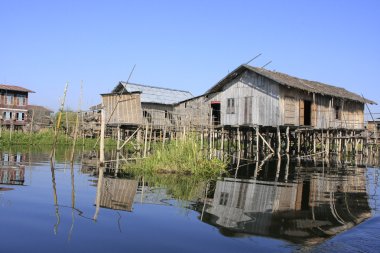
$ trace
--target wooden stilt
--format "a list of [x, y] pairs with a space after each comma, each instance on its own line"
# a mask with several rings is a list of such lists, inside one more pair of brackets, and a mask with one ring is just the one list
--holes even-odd
[[290, 146], [290, 142], [289, 131], [289, 127], [287, 127], [286, 130], [286, 154], [289, 154]]

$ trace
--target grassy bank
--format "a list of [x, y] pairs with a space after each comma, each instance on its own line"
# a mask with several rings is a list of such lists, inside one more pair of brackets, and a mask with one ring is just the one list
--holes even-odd
[[205, 178], [214, 177], [226, 172], [228, 161], [222, 161], [216, 158], [209, 159], [207, 152], [201, 149], [200, 145], [194, 137], [191, 136], [184, 139], [168, 143], [167, 142], [163, 148], [161, 144], [153, 148], [153, 154], [144, 159], [139, 160], [134, 164], [128, 164], [126, 167], [126, 171], [136, 174], [148, 174], [159, 173], [166, 174], [175, 173], [187, 175], [193, 175]]
[[[54, 140], [54, 131], [50, 129], [45, 130], [34, 133], [15, 131], [11, 132], [7, 130], [1, 132], [0, 145], [4, 146], [13, 145], [52, 145]], [[63, 133], [59, 133], [57, 140], [57, 145], [72, 145], [73, 141], [73, 138]], [[85, 138], [84, 140], [81, 138], [77, 138], [77, 145], [79, 146], [84, 144], [87, 147], [91, 147], [95, 145], [98, 139], [93, 139]], [[116, 141], [111, 139], [106, 139], [105, 144], [109, 146], [116, 145]]]

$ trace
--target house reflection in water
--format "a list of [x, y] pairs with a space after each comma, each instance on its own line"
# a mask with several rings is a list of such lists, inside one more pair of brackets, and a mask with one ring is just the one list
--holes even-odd
[[1, 166], [0, 169], [0, 184], [17, 185], [22, 185], [24, 184], [25, 170], [25, 166]]
[[100, 207], [113, 209], [115, 210], [119, 210], [132, 211], [132, 207], [136, 192], [137, 191], [138, 183], [136, 180], [110, 178], [104, 177], [101, 182], [102, 183], [100, 193]]
[[3, 165], [9, 165], [18, 164], [26, 161], [26, 155], [18, 152], [17, 153], [7, 152], [1, 152], [1, 157], [0, 157], [2, 166]]
[[311, 244], [319, 242], [325, 238], [336, 234], [352, 227], [371, 216], [370, 208], [367, 199], [365, 169], [355, 168], [342, 174], [342, 170], [337, 174], [326, 174], [311, 172], [305, 173], [305, 177], [298, 179], [291, 183], [276, 182], [227, 178], [217, 181], [213, 199], [207, 199], [205, 209], [201, 216], [202, 221], [218, 227], [222, 233], [228, 236], [241, 236], [245, 234], [259, 235], [283, 239], [299, 243]]

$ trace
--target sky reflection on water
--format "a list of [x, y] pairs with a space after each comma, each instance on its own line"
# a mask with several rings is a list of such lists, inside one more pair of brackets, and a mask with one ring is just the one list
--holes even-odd
[[78, 154], [77, 163], [71, 169], [68, 160], [69, 153], [61, 149], [57, 154], [57, 161], [53, 170], [50, 166], [48, 151], [35, 151], [19, 152], [7, 150], [1, 153], [2, 166], [0, 170], [0, 234], [2, 241], [0, 252], [126, 252], [199, 252], [203, 251], [216, 252], [289, 252], [300, 249], [322, 249], [330, 243], [329, 237], [339, 234], [333, 241], [349, 232], [359, 236], [363, 230], [359, 230], [361, 221], [378, 223], [379, 187], [379, 169], [358, 167], [317, 164], [310, 167], [305, 163], [269, 161], [256, 172], [257, 166], [248, 166], [239, 172], [238, 178], [229, 177], [209, 182], [205, 182], [169, 175], [157, 177], [115, 178], [114, 172], [104, 171], [103, 177], [97, 172], [94, 160], [81, 160], [83, 154]]

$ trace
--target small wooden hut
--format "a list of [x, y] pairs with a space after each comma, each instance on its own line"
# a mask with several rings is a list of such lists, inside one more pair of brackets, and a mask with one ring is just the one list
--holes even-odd
[[101, 95], [107, 121], [107, 125], [112, 126], [137, 126], [143, 124], [149, 124], [154, 126], [177, 125], [179, 118], [173, 115], [174, 105], [179, 102], [193, 97], [191, 93], [187, 91], [177, 90], [131, 83], [119, 82], [117, 86], [113, 89], [111, 93]]

